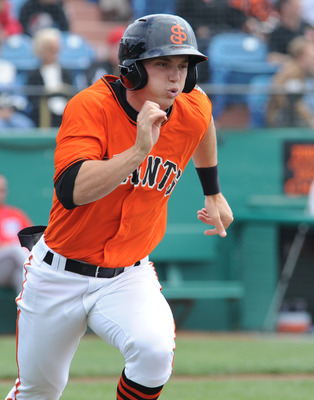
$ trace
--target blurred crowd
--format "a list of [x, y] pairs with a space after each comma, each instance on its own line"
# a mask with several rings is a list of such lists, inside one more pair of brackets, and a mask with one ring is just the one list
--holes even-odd
[[[72, 14], [67, 11], [70, 0], [0, 0], [0, 133], [9, 128], [57, 127], [61, 124], [63, 110], [67, 102], [76, 92], [93, 83], [104, 74], [118, 74], [117, 48], [125, 27], [133, 19], [152, 13], [169, 13], [180, 15], [191, 24], [196, 34], [200, 51], [208, 55], [209, 61], [199, 66], [198, 81], [213, 100], [215, 118], [219, 118], [229, 106], [244, 103], [250, 114], [250, 126], [275, 127], [291, 126], [314, 127], [314, 65], [313, 61], [314, 49], [314, 0], [108, 0], [76, 0], [80, 2], [92, 3], [99, 11], [104, 25], [110, 24], [108, 35], [103, 39], [105, 51], [99, 52], [85, 34], [72, 31]], [[241, 92], [232, 95], [228, 91], [231, 84], [242, 84]], [[259, 94], [258, 86], [263, 88]]]

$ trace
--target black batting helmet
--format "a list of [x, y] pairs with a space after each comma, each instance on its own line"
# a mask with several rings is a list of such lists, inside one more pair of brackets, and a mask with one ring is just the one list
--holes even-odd
[[167, 14], [153, 14], [142, 17], [136, 20], [127, 27], [121, 39], [118, 53], [120, 74], [120, 78], [123, 85], [129, 90], [139, 90], [145, 86], [148, 78], [147, 73], [141, 61], [147, 59], [156, 58], [164, 56], [185, 55], [189, 55], [189, 65], [185, 85], [183, 92], [189, 93], [194, 87], [196, 83], [197, 75], [196, 64], [207, 60], [206, 56], [198, 51], [196, 38], [192, 28], [188, 22], [179, 16]]

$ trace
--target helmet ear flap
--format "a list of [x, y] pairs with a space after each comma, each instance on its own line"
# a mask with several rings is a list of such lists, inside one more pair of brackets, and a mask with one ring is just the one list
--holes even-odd
[[197, 67], [195, 63], [190, 62], [188, 68], [186, 80], [183, 90], [184, 93], [188, 93], [192, 91], [196, 84], [197, 80]]
[[143, 65], [140, 61], [135, 61], [128, 65], [119, 65], [120, 73], [120, 79], [124, 87], [129, 90], [138, 90], [143, 88], [147, 84], [148, 77], [147, 73]]

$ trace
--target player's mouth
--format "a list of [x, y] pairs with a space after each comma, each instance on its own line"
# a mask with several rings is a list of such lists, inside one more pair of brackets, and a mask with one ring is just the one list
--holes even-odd
[[173, 97], [173, 98], [177, 96], [179, 94], [179, 90], [176, 88], [172, 88], [168, 90], [168, 93], [169, 97]]

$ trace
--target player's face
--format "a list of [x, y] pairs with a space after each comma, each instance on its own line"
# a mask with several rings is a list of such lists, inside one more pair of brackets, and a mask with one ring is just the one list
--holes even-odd
[[155, 102], [160, 105], [161, 109], [166, 110], [173, 104], [175, 99], [182, 91], [185, 85], [188, 67], [188, 56], [168, 56], [146, 60], [143, 62], [148, 75], [148, 81], [144, 88], [137, 91], [139, 98], [144, 102], [148, 100]]

